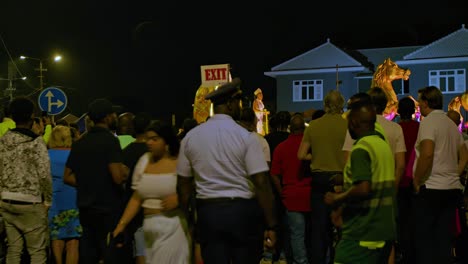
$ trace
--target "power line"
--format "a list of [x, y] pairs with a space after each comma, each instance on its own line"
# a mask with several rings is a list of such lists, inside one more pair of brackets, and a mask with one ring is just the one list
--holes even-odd
[[[17, 73], [22, 77], [24, 77], [23, 73], [20, 71], [15, 62], [9, 50], [6, 45], [6, 44], [2, 35], [0, 33], [0, 39], [2, 43], [2, 45], [10, 61], [15, 68]], [[33, 92], [29, 93], [31, 94], [25, 95], [28, 97], [33, 95], [39, 91], [39, 89], [36, 89], [33, 87], [28, 83], [25, 84], [30, 88], [33, 89]], [[8, 96], [2, 96], [1, 95], [0, 100], [3, 100], [10, 97]], [[10, 79], [10, 76], [9, 77]]]
[[19, 73], [20, 77], [24, 77], [24, 76], [17, 66], [12, 57], [1, 34], [0, 35], [0, 39], [4, 48], [4, 49], [7, 54], [9, 58], [9, 59], [14, 66], [17, 72]]

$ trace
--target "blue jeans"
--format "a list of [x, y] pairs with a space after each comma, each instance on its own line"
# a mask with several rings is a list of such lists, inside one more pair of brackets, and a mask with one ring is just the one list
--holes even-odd
[[307, 250], [306, 246], [305, 239], [306, 224], [309, 218], [308, 213], [304, 212], [296, 212], [288, 211], [287, 213], [289, 228], [291, 248], [292, 248], [292, 256], [293, 264], [308, 264]]

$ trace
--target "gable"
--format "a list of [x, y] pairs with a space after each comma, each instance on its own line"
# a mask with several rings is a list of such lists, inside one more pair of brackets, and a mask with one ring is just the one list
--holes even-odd
[[349, 55], [348, 54], [331, 43], [329, 39], [327, 39], [327, 42], [309, 51], [291, 59], [272, 68], [272, 71], [304, 70], [307, 69], [320, 69], [331, 68], [335, 69], [337, 66], [341, 68], [346, 67], [362, 67], [362, 64]]
[[423, 46], [408, 46], [404, 47], [381, 48], [363, 49], [357, 50], [364, 55], [373, 65], [373, 70], [386, 59], [390, 58], [394, 61], [398, 61], [402, 60], [404, 56], [422, 47]]
[[404, 60], [426, 59], [431, 58], [446, 58], [455, 57], [468, 56], [468, 31], [463, 24], [461, 29], [458, 30], [415, 51], [403, 57]]

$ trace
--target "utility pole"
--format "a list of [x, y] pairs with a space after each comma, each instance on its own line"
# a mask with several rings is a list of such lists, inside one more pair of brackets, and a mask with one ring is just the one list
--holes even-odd
[[17, 88], [13, 86], [13, 81], [18, 80], [26, 80], [26, 77], [23, 77], [19, 78], [0, 78], [0, 81], [8, 81], [9, 83], [7, 88], [5, 89], [4, 94], [8, 96], [10, 101], [14, 100], [13, 99], [13, 93], [16, 89]]
[[13, 93], [16, 89], [17, 88], [13, 87], [12, 82], [14, 80], [10, 79], [9, 80], [9, 86], [6, 90], [9, 97], [9, 99], [10, 103], [13, 99]]
[[39, 77], [38, 75], [40, 83], [39, 88], [42, 91], [44, 89], [44, 85], [43, 78], [44, 77], [43, 72], [48, 70], [45, 68], [43, 68], [43, 64], [41, 59], [39, 59], [39, 68], [34, 69], [38, 71], [39, 71]]
[[[47, 68], [44, 68], [43, 65], [43, 60], [39, 58], [24, 56], [23, 55], [19, 58], [23, 60], [28, 59], [39, 61], [39, 68], [35, 68], [36, 71], [39, 71], [39, 89], [42, 91], [44, 88], [44, 82], [43, 78], [44, 78], [43, 72], [47, 71]], [[56, 62], [61, 60], [61, 56], [57, 55], [59, 56], [55, 56], [54, 61], [56, 61]]]
[[16, 79], [16, 72], [14, 66], [12, 62], [8, 62], [8, 78], [9, 84], [5, 91], [5, 95], [8, 95], [10, 103], [13, 99], [13, 94], [16, 89], [17, 88], [13, 87], [13, 80]]

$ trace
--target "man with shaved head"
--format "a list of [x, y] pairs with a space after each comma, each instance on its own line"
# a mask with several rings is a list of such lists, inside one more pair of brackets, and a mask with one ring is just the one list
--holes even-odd
[[334, 263], [387, 263], [393, 242], [396, 236], [395, 209], [394, 201], [396, 193], [394, 173], [395, 168], [393, 156], [391, 149], [381, 134], [375, 131], [376, 114], [375, 109], [369, 102], [359, 102], [354, 105], [348, 116], [348, 127], [352, 138], [356, 141], [351, 150], [350, 157], [344, 168], [344, 191], [340, 193], [326, 192], [324, 200], [328, 205], [341, 205], [343, 209], [342, 215], [343, 219], [342, 237], [336, 248]]
[[132, 112], [127, 112], [120, 114], [118, 117], [118, 123], [116, 133], [118, 137], [121, 148], [123, 149], [131, 143], [135, 141], [135, 130], [133, 122], [133, 120], [135, 116]]

